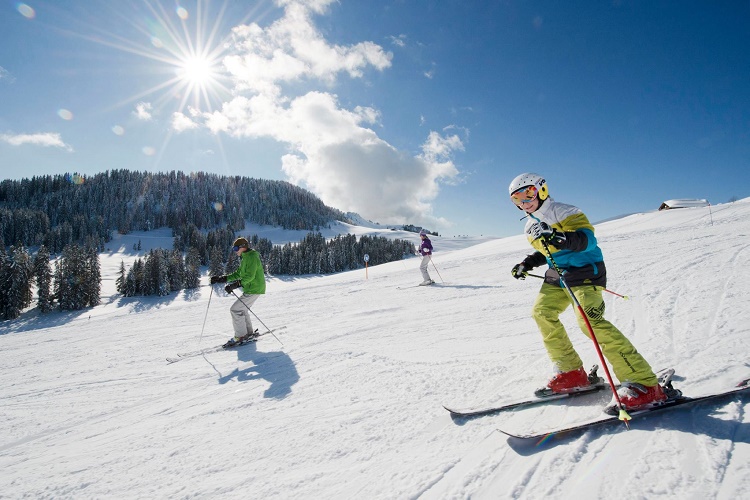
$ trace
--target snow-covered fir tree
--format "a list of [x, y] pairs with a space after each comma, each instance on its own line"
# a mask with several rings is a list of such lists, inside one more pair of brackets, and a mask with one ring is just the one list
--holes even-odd
[[[78, 310], [97, 304], [99, 299], [100, 276], [96, 275], [92, 277], [92, 264], [90, 260], [90, 254], [80, 246], [76, 244], [72, 244], [65, 247], [59, 260], [56, 264], [55, 279], [55, 294], [59, 309], [64, 310]], [[96, 285], [91, 281], [96, 279]]]
[[99, 305], [101, 296], [101, 271], [98, 253], [96, 247], [90, 246], [84, 251], [86, 262], [85, 271], [86, 279], [85, 290], [86, 306], [91, 307]]
[[33, 267], [32, 260], [27, 250], [22, 245], [17, 247], [11, 247], [8, 254], [2, 253], [2, 270], [0, 270], [0, 280], [3, 284], [0, 294], [0, 308], [2, 315], [2, 319], [14, 319], [21, 315], [22, 310], [30, 305], [32, 300], [31, 284], [33, 276]]
[[43, 244], [39, 249], [34, 259], [34, 275], [36, 280], [38, 301], [37, 305], [41, 313], [47, 313], [53, 309], [53, 298], [51, 293], [52, 275], [49, 250]]
[[126, 278], [127, 276], [124, 261], [121, 260], [120, 267], [116, 280], [116, 291], [122, 295], [125, 295], [126, 287]]
[[198, 251], [195, 249], [189, 249], [185, 258], [185, 263], [186, 271], [184, 285], [185, 289], [194, 289], [200, 287], [200, 257]]
[[181, 290], [185, 288], [186, 274], [187, 274], [186, 265], [181, 252], [177, 250], [172, 250], [168, 255], [168, 268], [167, 273], [169, 280], [169, 289], [171, 292]]

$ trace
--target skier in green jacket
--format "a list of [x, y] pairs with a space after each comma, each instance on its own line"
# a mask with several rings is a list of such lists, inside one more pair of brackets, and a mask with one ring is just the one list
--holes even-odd
[[[626, 337], [611, 323], [604, 318], [605, 305], [602, 296], [606, 283], [606, 266], [592, 226], [583, 212], [577, 207], [557, 202], [550, 197], [545, 179], [537, 174], [525, 173], [516, 177], [509, 186], [510, 197], [514, 204], [528, 215], [524, 233], [535, 251], [512, 268], [512, 277], [523, 280], [529, 271], [539, 266], [550, 263], [545, 254], [548, 250], [563, 275], [563, 279], [582, 306], [603, 352], [621, 383], [618, 395], [625, 409], [637, 409], [656, 405], [667, 399], [651, 367]], [[566, 393], [590, 385], [581, 359], [575, 350], [558, 316], [572, 304], [557, 272], [550, 265], [534, 305], [532, 314], [541, 333], [546, 350], [558, 373], [538, 393]], [[586, 335], [590, 337], [585, 320], [577, 315], [579, 326]], [[610, 414], [616, 405], [615, 398], [605, 409]]]
[[240, 237], [235, 240], [232, 249], [240, 259], [240, 265], [236, 271], [227, 275], [211, 277], [210, 284], [221, 283], [228, 283], [225, 287], [225, 292], [234, 294], [233, 290], [242, 287], [243, 293], [230, 308], [235, 336], [226, 343], [224, 347], [230, 347], [244, 341], [250, 340], [257, 335], [253, 329], [250, 309], [260, 295], [265, 294], [266, 283], [263, 267], [259, 253], [251, 248], [247, 239]]

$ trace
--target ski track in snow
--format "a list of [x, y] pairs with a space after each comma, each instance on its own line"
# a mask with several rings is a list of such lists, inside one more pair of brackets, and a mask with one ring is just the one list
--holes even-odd
[[[269, 280], [268, 292], [254, 308], [268, 327], [287, 326], [276, 339], [269, 335], [237, 350], [210, 353], [167, 365], [163, 358], [223, 343], [232, 333], [228, 309], [234, 299], [217, 288], [159, 298], [124, 299], [105, 288], [103, 304], [91, 310], [40, 316], [33, 310], [0, 328], [0, 498], [393, 498], [456, 499], [743, 498], [750, 489], [750, 421], [747, 395], [637, 418], [630, 431], [615, 425], [530, 444], [518, 444], [495, 429], [541, 430], [596, 417], [612, 395], [610, 391], [477, 418], [452, 419], [441, 405], [470, 406], [520, 399], [544, 383], [552, 371], [529, 312], [541, 280], [513, 281], [508, 270], [530, 251], [521, 235], [462, 248], [458, 242], [435, 238], [435, 262], [443, 278], [437, 286], [404, 288], [420, 282], [417, 259], [391, 263], [348, 273]], [[691, 396], [724, 389], [750, 375], [747, 343], [750, 321], [750, 297], [742, 286], [749, 278], [750, 199], [707, 208], [637, 214], [596, 226], [609, 271], [608, 289], [630, 296], [628, 301], [606, 293], [607, 317], [627, 335], [655, 368], [675, 367], [675, 385]], [[599, 362], [570, 309], [561, 317], [587, 367]], [[102, 275], [111, 277], [131, 255], [116, 252], [102, 256]], [[154, 232], [147, 242], [171, 246], [171, 234]]]

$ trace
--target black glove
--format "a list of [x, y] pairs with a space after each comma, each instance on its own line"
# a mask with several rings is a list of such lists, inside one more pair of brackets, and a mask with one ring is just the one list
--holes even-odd
[[219, 283], [223, 283], [227, 282], [227, 276], [212, 276], [210, 279], [210, 283], [213, 284]]
[[550, 244], [558, 248], [562, 248], [566, 241], [566, 237], [565, 233], [552, 228], [546, 222], [537, 222], [529, 228], [529, 233], [533, 238], [534, 240], [541, 239], [548, 244]]
[[[227, 294], [232, 294], [233, 290], [240, 287], [242, 283], [238, 280], [228, 284], [224, 288]], [[226, 282], [226, 278], [225, 276], [225, 280]]]
[[526, 277], [528, 269], [523, 263], [519, 263], [512, 268], [511, 273], [514, 278], [524, 280]]

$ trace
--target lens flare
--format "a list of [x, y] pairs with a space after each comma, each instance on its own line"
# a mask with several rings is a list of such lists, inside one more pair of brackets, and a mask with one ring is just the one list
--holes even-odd
[[34, 19], [36, 15], [35, 10], [31, 7], [28, 5], [24, 3], [20, 3], [17, 5], [17, 9], [20, 14], [29, 19]]
[[64, 120], [69, 121], [73, 119], [73, 113], [70, 111], [66, 109], [59, 109], [57, 113], [59, 117], [63, 119]]
[[72, 184], [77, 185], [81, 185], [85, 182], [85, 178], [83, 175], [75, 173], [73, 174], [66, 173], [64, 177], [65, 177], [66, 181]]

